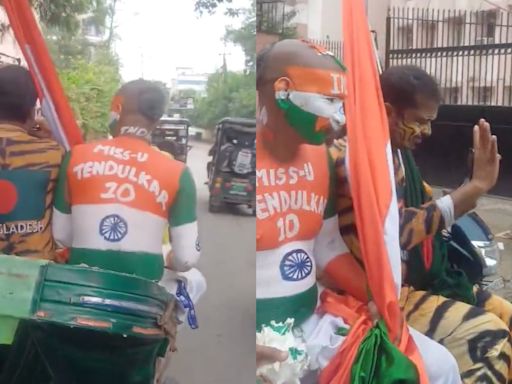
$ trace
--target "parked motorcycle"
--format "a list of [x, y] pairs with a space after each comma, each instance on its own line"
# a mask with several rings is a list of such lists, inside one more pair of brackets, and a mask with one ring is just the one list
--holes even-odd
[[502, 288], [503, 284], [503, 279], [497, 275], [500, 258], [500, 250], [499, 245], [489, 227], [485, 222], [477, 213], [473, 211], [459, 218], [449, 231], [449, 235], [452, 239], [457, 238], [457, 241], [450, 243], [450, 249], [449, 253], [450, 261], [458, 267], [464, 270], [472, 282], [490, 290]]

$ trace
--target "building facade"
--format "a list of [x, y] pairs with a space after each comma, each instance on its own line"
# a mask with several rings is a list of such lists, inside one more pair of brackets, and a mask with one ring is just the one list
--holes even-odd
[[171, 81], [170, 88], [172, 93], [187, 90], [193, 90], [202, 96], [206, 96], [206, 91], [209, 74], [199, 73], [195, 72], [193, 68], [187, 67], [177, 67], [175, 77]]
[[[342, 4], [342, 0], [286, 0], [286, 12], [293, 12], [297, 13], [291, 23], [296, 27], [297, 33], [297, 37], [312, 40], [321, 43], [337, 54], [341, 54], [341, 41], [343, 40], [342, 21], [343, 13]], [[384, 60], [386, 36], [386, 18], [387, 12], [391, 4], [391, 0], [366, 0], [366, 4], [370, 27], [374, 34], [379, 51], [381, 61]]]
[[[512, 106], [512, 0], [366, 0], [370, 28], [374, 34], [380, 60], [385, 66], [405, 64], [412, 64], [420, 66], [436, 77], [441, 87], [446, 104], [486, 104]], [[260, 4], [265, 3], [268, 15], [273, 14], [274, 26], [278, 25], [283, 16], [293, 11], [295, 16], [290, 23], [296, 27], [298, 37], [312, 40], [325, 46], [337, 55], [342, 57], [342, 0], [258, 0]], [[262, 47], [273, 39], [271, 34], [260, 41]]]
[[79, 17], [81, 25], [81, 32], [87, 41], [92, 45], [101, 44], [106, 42], [108, 38], [108, 35], [106, 30], [103, 26], [99, 25], [92, 14], [86, 14]]
[[[422, 0], [393, 0], [388, 20], [389, 30], [386, 65], [414, 64], [423, 68], [437, 79], [441, 87], [445, 103], [450, 104], [463, 104], [512, 106], [512, 0], [491, 1], [463, 0], [426, 1]], [[431, 3], [429, 8], [423, 8], [427, 3]]]
[[15, 39], [12, 31], [10, 27], [8, 18], [6, 13], [3, 7], [0, 7], [0, 64], [20, 64], [26, 66], [26, 63], [18, 44]]

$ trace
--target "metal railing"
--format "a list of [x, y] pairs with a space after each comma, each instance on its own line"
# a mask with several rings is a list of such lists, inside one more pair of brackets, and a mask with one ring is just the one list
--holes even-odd
[[338, 59], [342, 60], [343, 54], [343, 45], [342, 41], [331, 40], [327, 39], [323, 40], [315, 39], [309, 39], [312, 43], [316, 44], [325, 48], [329, 51], [333, 53]]
[[256, 0], [256, 7], [257, 32], [272, 34], [282, 34], [285, 27], [285, 0]]
[[387, 21], [386, 50], [386, 68], [390, 66], [410, 64], [420, 66], [436, 78], [439, 82], [446, 104], [481, 104], [505, 106], [512, 106], [512, 13], [496, 9], [483, 11], [447, 10], [404, 7], [394, 7], [389, 10]]
[[20, 65], [22, 64], [22, 59], [18, 57], [16, 57], [0, 52], [0, 64]]

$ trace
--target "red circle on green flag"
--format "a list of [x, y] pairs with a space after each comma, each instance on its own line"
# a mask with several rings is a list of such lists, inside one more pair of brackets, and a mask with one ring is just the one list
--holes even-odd
[[18, 195], [16, 187], [13, 183], [7, 180], [0, 180], [0, 194], [2, 197], [0, 200], [0, 214], [7, 214], [14, 210], [16, 206], [18, 199]]

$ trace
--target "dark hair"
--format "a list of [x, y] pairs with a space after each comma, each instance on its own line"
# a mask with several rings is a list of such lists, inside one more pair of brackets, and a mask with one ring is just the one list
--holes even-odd
[[153, 82], [141, 79], [126, 83], [123, 87], [125, 89], [135, 93], [138, 112], [147, 119], [152, 122], [157, 122], [164, 115], [167, 105], [168, 99], [166, 94], [162, 87]]
[[37, 91], [31, 75], [28, 70], [23, 67], [15, 65], [7, 65], [0, 68], [0, 120], [17, 122], [18, 123], [25, 123], [29, 118], [36, 104], [38, 97]]
[[384, 101], [390, 104], [400, 111], [410, 108], [417, 108], [417, 96], [422, 96], [430, 101], [441, 102], [441, 96], [439, 87], [435, 79], [425, 71], [417, 66], [398, 66], [392, 67], [383, 72], [380, 78]]
[[258, 53], [256, 61], [256, 74], [257, 72], [256, 81], [256, 89], [259, 89], [262, 84], [264, 80], [263, 76], [266, 62], [270, 53], [274, 47], [276, 43], [272, 43], [264, 48]]

